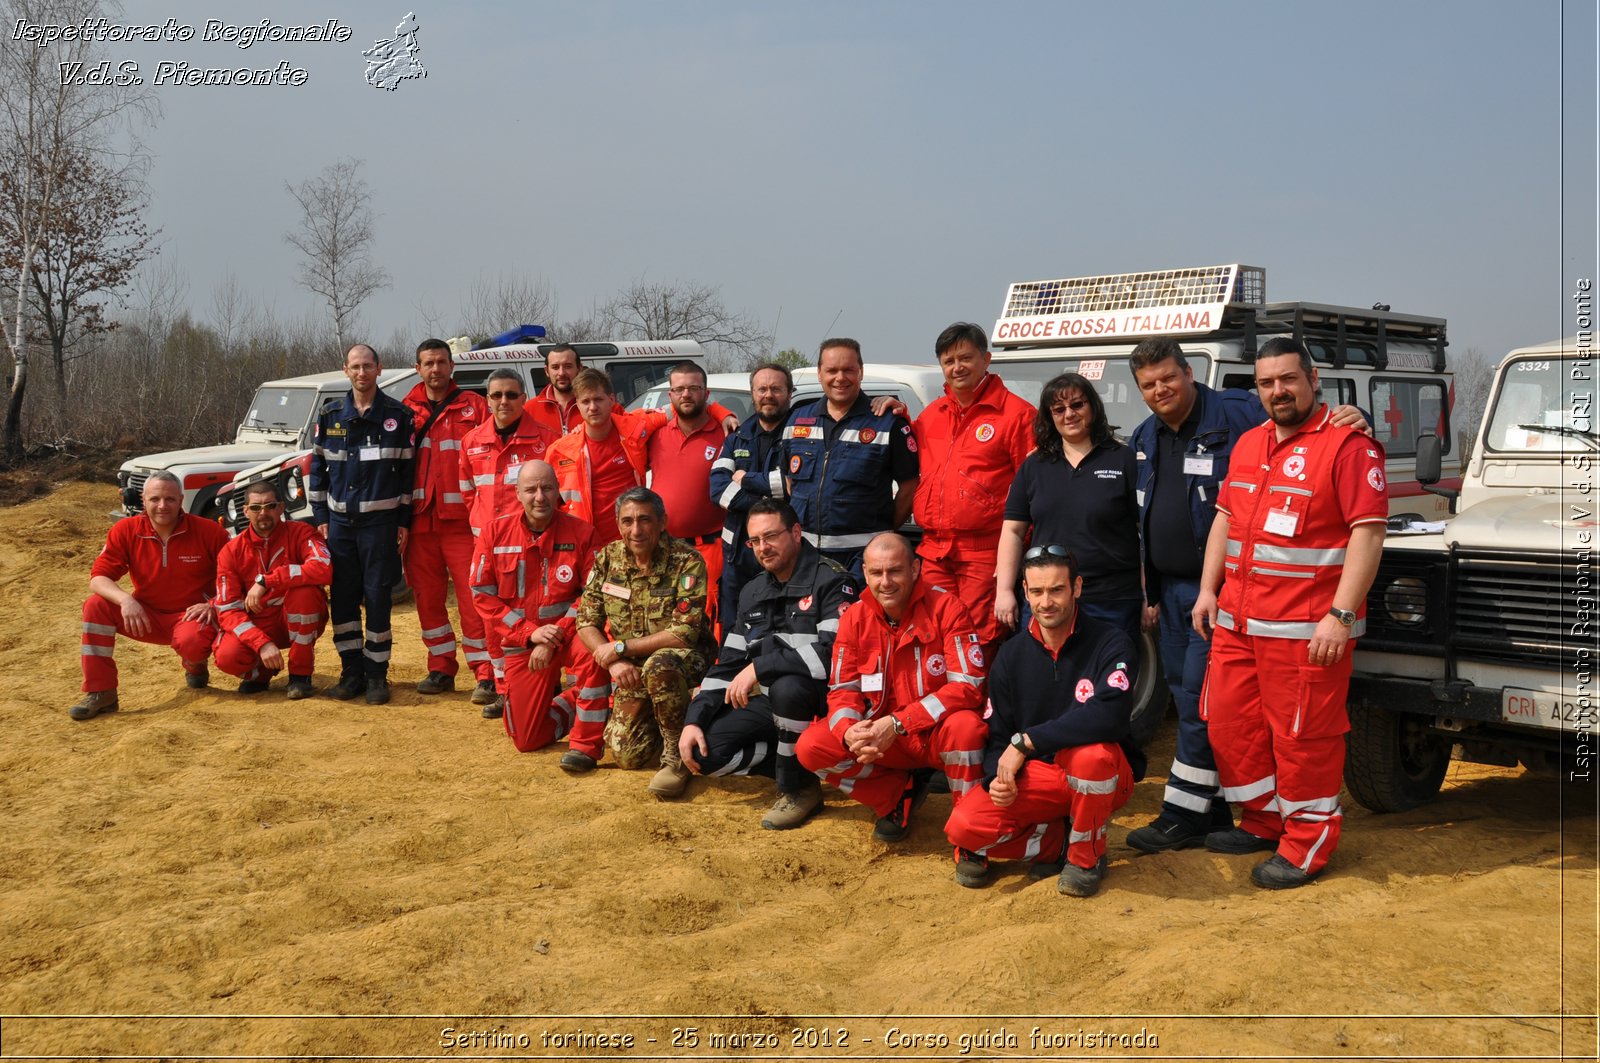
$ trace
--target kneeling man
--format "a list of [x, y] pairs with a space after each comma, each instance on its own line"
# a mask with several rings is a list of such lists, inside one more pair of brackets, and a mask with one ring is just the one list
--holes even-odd
[[990, 675], [990, 729], [984, 756], [984, 784], [959, 797], [945, 830], [956, 849], [956, 881], [968, 887], [984, 885], [990, 857], [1033, 860], [1032, 878], [1059, 873], [1059, 891], [1084, 898], [1096, 893], [1105, 873], [1106, 831], [1111, 815], [1127, 803], [1144, 768], [1144, 756], [1129, 740], [1131, 667], [1137, 663], [1133, 643], [1121, 629], [1090, 618], [1076, 608], [1082, 585], [1074, 556], [1065, 547], [1043, 544], [1024, 554], [1023, 581], [1033, 620], [1028, 629], [1013, 636], [1000, 648]]
[[680, 760], [679, 741], [690, 696], [717, 650], [706, 628], [707, 577], [704, 561], [693, 545], [665, 534], [666, 512], [661, 498], [646, 487], [623, 490], [615, 502], [615, 518], [622, 537], [596, 552], [593, 569], [583, 591], [577, 616], [578, 634], [598, 665], [608, 672], [613, 693], [610, 713], [601, 710], [593, 720], [582, 713], [560, 766], [573, 773], [594, 769], [605, 743], [622, 769], [640, 769], [659, 756], [661, 766], [647, 788], [661, 798], [681, 795], [690, 775]]
[[507, 702], [503, 716], [504, 728], [519, 752], [538, 749], [566, 736], [573, 725], [574, 704], [558, 696], [563, 668], [577, 677], [576, 712], [602, 721], [608, 687], [604, 674], [575, 638], [578, 597], [594, 558], [593, 526], [559, 510], [559, 488], [553, 467], [543, 460], [524, 461], [516, 475], [515, 493], [521, 508], [494, 518], [480, 535], [477, 555], [472, 567], [473, 603], [503, 649]]
[[948, 775], [952, 794], [963, 794], [979, 780], [986, 729], [978, 710], [983, 701], [984, 663], [979, 636], [962, 601], [920, 578], [920, 563], [907, 539], [886, 531], [870, 540], [862, 557], [868, 594], [845, 610], [836, 639], [827, 716], [811, 724], [796, 746], [803, 766], [878, 814], [874, 835], [884, 842], [898, 842], [909, 834], [911, 814], [923, 798], [935, 769]]
[[708, 775], [759, 774], [775, 776], [780, 799], [761, 822], [765, 829], [790, 829], [801, 825], [822, 806], [819, 781], [800, 766], [795, 754], [795, 741], [826, 705], [828, 665], [842, 608], [855, 597], [854, 582], [845, 570], [804, 541], [798, 517], [787, 502], [762, 497], [747, 512], [747, 543], [764, 571], [744, 586], [735, 610], [729, 601], [730, 626], [719, 656], [689, 708], [679, 747], [683, 763], [694, 773]]
[[282, 646], [288, 646], [288, 699], [310, 697], [316, 643], [327, 623], [328, 611], [325, 590], [332, 576], [329, 546], [309, 523], [282, 520], [283, 504], [273, 481], [259, 481], [245, 488], [245, 511], [250, 522], [223, 550], [218, 562], [216, 603], [223, 632], [215, 654], [219, 669], [241, 678], [240, 694], [265, 692], [272, 677], [286, 665]]

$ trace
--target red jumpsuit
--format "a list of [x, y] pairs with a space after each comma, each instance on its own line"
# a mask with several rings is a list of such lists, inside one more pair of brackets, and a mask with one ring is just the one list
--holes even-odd
[[[593, 527], [561, 511], [541, 534], [530, 531], [520, 510], [500, 516], [482, 536], [473, 567], [472, 584], [475, 602], [504, 648], [507, 702], [503, 718], [505, 729], [519, 751], [538, 749], [567, 735], [573, 726], [574, 705], [557, 694], [563, 669], [576, 676], [576, 712], [604, 720], [610, 688], [608, 678], [576, 636], [576, 603], [594, 561]], [[529, 668], [530, 636], [541, 627], [552, 624], [560, 628], [563, 641], [547, 666], [535, 671]]]
[[[923, 577], [917, 582], [903, 620], [894, 627], [870, 592], [843, 611], [835, 641], [826, 716], [813, 722], [799, 737], [795, 752], [803, 767], [884, 817], [890, 813], [908, 786], [911, 770], [932, 766], [944, 771], [957, 798], [981, 780], [986, 726], [978, 711], [983, 702], [984, 669], [982, 654], [972, 655], [980, 640], [964, 606], [955, 595], [938, 589]], [[866, 766], [855, 761], [843, 737], [854, 723], [879, 717], [891, 712], [909, 733], [897, 738], [882, 757]]]
[[1279, 443], [1272, 422], [1243, 433], [1235, 447], [1216, 508], [1228, 521], [1227, 561], [1207, 673], [1198, 711], [1207, 723], [1225, 799], [1243, 806], [1240, 825], [1257, 836], [1278, 841], [1278, 855], [1309, 874], [1319, 873], [1336, 847], [1343, 817], [1339, 801], [1348, 719], [1345, 704], [1355, 639], [1365, 632], [1364, 600], [1345, 653], [1335, 666], [1309, 664], [1308, 643], [1331, 606], [1343, 569], [1352, 526], [1388, 519], [1382, 445], [1350, 429], [1331, 426], [1326, 406], [1315, 412], [1305, 428]]
[[454, 583], [467, 665], [479, 681], [493, 680], [493, 671], [482, 621], [472, 604], [469, 575], [474, 549], [461, 468], [461, 441], [471, 430], [491, 420], [485, 398], [476, 393], [455, 389], [436, 407], [427, 397], [426, 386], [418, 383], [403, 401], [414, 413], [416, 448], [412, 517], [404, 559], [406, 578], [413, 591], [423, 640], [428, 653], [427, 671], [457, 675], [456, 641], [447, 608], [447, 583]]
[[[293, 520], [281, 522], [265, 541], [248, 525], [226, 546], [218, 559], [216, 601], [223, 632], [216, 647], [216, 663], [224, 672], [247, 679], [265, 679], [276, 673], [262, 669], [258, 652], [269, 643], [286, 648], [290, 675], [310, 677], [314, 668], [315, 644], [325, 627], [328, 615], [325, 588], [331, 580], [331, 561], [327, 544], [310, 524]], [[253, 614], [246, 611], [245, 600], [258, 575], [264, 576], [268, 593], [261, 611]]]
[[120, 607], [92, 592], [83, 604], [80, 654], [84, 692], [115, 691], [119, 679], [112, 653], [117, 634], [154, 644], [168, 644], [178, 653], [187, 672], [203, 671], [216, 631], [215, 625], [182, 619], [188, 607], [208, 600], [215, 580], [217, 558], [228, 538], [221, 525], [182, 512], [171, 536], [163, 544], [146, 514], [124, 518], [110, 528], [103, 548], [92, 565], [91, 578], [102, 575], [114, 581], [130, 574], [133, 596], [143, 605], [150, 620], [150, 629], [144, 636], [134, 636], [125, 629]]
[[913, 424], [923, 469], [914, 502], [914, 516], [925, 535], [917, 551], [923, 562], [922, 579], [953, 592], [966, 604], [973, 622], [990, 652], [1008, 632], [994, 617], [996, 555], [1006, 498], [1019, 467], [1034, 447], [1035, 407], [1009, 391], [998, 376], [990, 373], [980, 385], [973, 403], [963, 409], [949, 393], [928, 406]]

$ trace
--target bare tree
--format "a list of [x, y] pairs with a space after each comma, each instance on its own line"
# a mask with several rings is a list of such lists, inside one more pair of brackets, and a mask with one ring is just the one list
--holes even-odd
[[461, 331], [476, 336], [490, 337], [522, 324], [549, 325], [553, 318], [554, 298], [549, 285], [543, 278], [533, 280], [523, 277], [499, 275], [492, 281], [480, 274], [461, 305]]
[[297, 283], [326, 300], [333, 322], [337, 347], [341, 353], [348, 347], [359, 324], [358, 307], [373, 293], [390, 285], [390, 275], [371, 258], [375, 232], [370, 188], [360, 174], [361, 161], [349, 159], [325, 167], [318, 176], [296, 185], [284, 185], [301, 210], [299, 229], [286, 234], [284, 239], [305, 257]]
[[236, 275], [230, 270], [212, 287], [210, 324], [218, 334], [224, 349], [231, 353], [237, 339], [249, 330], [257, 319], [259, 311], [249, 294], [240, 283]]
[[736, 351], [747, 360], [766, 357], [771, 345], [771, 336], [754, 318], [730, 310], [721, 302], [720, 289], [703, 284], [678, 282], [670, 284], [652, 283], [639, 279], [599, 308], [597, 316], [618, 338], [663, 340], [670, 339], [694, 339], [705, 345]]
[[1452, 359], [1450, 367], [1454, 374], [1455, 403], [1450, 418], [1459, 446], [1458, 453], [1464, 463], [1470, 456], [1485, 409], [1493, 381], [1495, 360], [1476, 348], [1468, 348], [1461, 357]]
[[[30, 364], [29, 302], [35, 288], [31, 275], [39, 247], [59, 223], [63, 209], [60, 184], [68, 159], [76, 153], [100, 152], [102, 160], [137, 156], [130, 124], [135, 117], [152, 117], [159, 109], [150, 90], [138, 85], [92, 84], [89, 75], [100, 55], [100, 45], [80, 34], [42, 47], [21, 32], [7, 32], [0, 40], [0, 165], [10, 178], [2, 210], [9, 218], [15, 265], [3, 279], [8, 305], [3, 329], [12, 363], [10, 387], [2, 431], [6, 456], [15, 461], [23, 456], [21, 420]], [[120, 20], [120, 8], [90, 0], [3, 0], [0, 4], [0, 25], [19, 29], [24, 25], [81, 25], [104, 14], [113, 22]], [[110, 142], [121, 131], [129, 135], [119, 152]]]

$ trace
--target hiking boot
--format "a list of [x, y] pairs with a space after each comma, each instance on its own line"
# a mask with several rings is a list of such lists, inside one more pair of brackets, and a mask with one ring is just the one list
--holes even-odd
[[909, 833], [912, 814], [925, 800], [932, 773], [924, 768], [912, 773], [912, 778], [896, 805], [889, 814], [877, 820], [873, 834], [878, 840], [890, 843], [902, 841]]
[[761, 821], [761, 828], [771, 830], [787, 830], [796, 828], [802, 825], [821, 809], [823, 800], [820, 784], [815, 784], [796, 793], [781, 793], [776, 803]]
[[365, 692], [365, 700], [368, 705], [383, 705], [390, 702], [390, 687], [386, 677], [374, 677], [367, 678]]
[[1297, 888], [1310, 882], [1317, 876], [1309, 874], [1292, 864], [1280, 855], [1274, 854], [1271, 858], [1259, 864], [1251, 872], [1251, 881], [1260, 888], [1276, 890]]
[[967, 888], [982, 888], [988, 884], [990, 865], [987, 856], [957, 847], [955, 851], [955, 864], [954, 881]]
[[359, 673], [342, 675], [338, 683], [326, 691], [329, 696], [342, 701], [349, 701], [362, 694], [367, 689], [367, 681], [365, 676]]
[[252, 672], [252, 676], [241, 681], [237, 691], [242, 695], [254, 695], [262, 693], [268, 690], [270, 686], [270, 675], [265, 678], [257, 678]]
[[[1063, 871], [1068, 862], [1067, 855], [1068, 839], [1064, 838], [1059, 852], [1054, 859], [1045, 859], [1036, 861], [1030, 864], [1028, 870], [1028, 877], [1030, 881], [1038, 881], [1057, 876]], [[1070, 832], [1070, 823], [1067, 830]]]
[[472, 704], [479, 705], [487, 705], [493, 702], [497, 697], [494, 681], [490, 680], [479, 680], [476, 684], [470, 698]]
[[421, 694], [428, 695], [433, 695], [455, 691], [455, 676], [438, 671], [430, 671], [424, 678], [416, 684], [416, 691]]
[[1083, 898], [1091, 897], [1097, 893], [1103, 880], [1107, 865], [1107, 858], [1103, 855], [1093, 868], [1083, 868], [1068, 861], [1062, 868], [1058, 882], [1058, 890], [1061, 894]]
[[570, 749], [561, 756], [558, 767], [571, 774], [581, 774], [591, 772], [597, 768], [597, 760], [593, 757], [580, 751]]
[[291, 674], [286, 689], [286, 696], [288, 700], [298, 700], [311, 697], [314, 692], [310, 675], [300, 676]]
[[498, 719], [503, 717], [505, 702], [505, 695], [498, 695], [482, 706], [481, 714], [484, 719]]
[[101, 713], [109, 713], [118, 711], [118, 698], [115, 690], [88, 692], [75, 704], [68, 709], [69, 718], [78, 721], [82, 721], [90, 719]]
[[662, 765], [648, 784], [647, 789], [653, 794], [662, 799], [676, 798], [682, 795], [686, 789], [691, 775], [687, 767], [683, 765], [674, 745], [674, 752], [663, 755]]
[[1206, 838], [1206, 828], [1198, 826], [1189, 821], [1163, 815], [1150, 824], [1132, 831], [1127, 835], [1126, 842], [1129, 847], [1144, 853], [1155, 853], [1189, 848], [1203, 845]]
[[199, 669], [190, 671], [186, 667], [184, 675], [186, 688], [193, 690], [207, 689], [209, 682], [209, 671], [203, 664]]
[[1205, 836], [1204, 845], [1207, 850], [1218, 853], [1232, 855], [1243, 855], [1263, 851], [1270, 851], [1276, 849], [1276, 842], [1254, 834], [1241, 827], [1235, 827], [1222, 831], [1213, 831]]

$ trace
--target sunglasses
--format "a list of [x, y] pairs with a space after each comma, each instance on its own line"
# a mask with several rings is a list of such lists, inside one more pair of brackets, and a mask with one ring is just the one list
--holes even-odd
[[273, 503], [255, 504], [248, 504], [243, 507], [246, 512], [253, 514], [258, 514], [273, 511], [279, 508], [281, 504], [280, 502], [271, 502]]
[[1033, 546], [1024, 553], [1024, 560], [1029, 562], [1043, 558], [1055, 558], [1070, 562], [1075, 565], [1075, 560], [1071, 552], [1065, 547], [1054, 544]]

